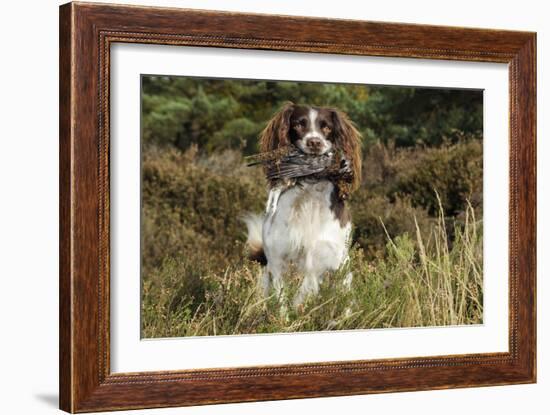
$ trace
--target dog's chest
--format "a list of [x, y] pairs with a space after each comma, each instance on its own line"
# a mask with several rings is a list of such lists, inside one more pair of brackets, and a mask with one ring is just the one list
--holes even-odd
[[345, 243], [349, 230], [347, 226], [343, 228], [340, 224], [331, 208], [331, 198], [334, 187], [330, 181], [322, 181], [311, 183], [305, 182], [284, 191], [279, 197], [266, 218], [266, 228], [268, 239], [277, 239], [277, 245], [291, 252], [297, 252], [301, 250], [307, 250], [315, 245], [319, 241], [333, 241], [339, 244]]
[[334, 221], [334, 216], [330, 208], [330, 197], [333, 190], [332, 182], [322, 181], [314, 184], [307, 183], [294, 187], [281, 196], [280, 205], [281, 210], [288, 211], [288, 221], [290, 226], [295, 229], [300, 229], [306, 233], [311, 233], [320, 230], [329, 222]]

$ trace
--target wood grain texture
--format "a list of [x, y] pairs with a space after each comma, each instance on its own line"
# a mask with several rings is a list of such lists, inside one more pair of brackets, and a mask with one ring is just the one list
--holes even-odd
[[[535, 273], [536, 175], [535, 169], [536, 131], [536, 38], [534, 33], [325, 19], [79, 3], [70, 3], [60, 8], [60, 407], [69, 412], [77, 412], [295, 398], [534, 382], [536, 375]], [[115, 42], [162, 44], [438, 59], [509, 63], [510, 71], [510, 311], [509, 353], [305, 364], [239, 368], [115, 374], [110, 373], [109, 310], [109, 91], [110, 45]]]
[[72, 21], [69, 7], [60, 8], [59, 69], [59, 96], [60, 108], [59, 119], [60, 141], [59, 168], [60, 172], [59, 181], [60, 194], [59, 207], [59, 227], [60, 249], [59, 267], [60, 271], [59, 296], [59, 319], [60, 323], [59, 338], [60, 357], [59, 362], [59, 372], [61, 377], [59, 402], [62, 409], [71, 410], [73, 401], [72, 394], [73, 373], [72, 368], [72, 323], [71, 319], [72, 311], [71, 300], [72, 296], [71, 281], [72, 277], [71, 270], [71, 261], [72, 249], [70, 228], [71, 222], [71, 177], [72, 173], [71, 162], [72, 157], [71, 152], [72, 131], [71, 122], [73, 118], [71, 106], [72, 98], [71, 75], [72, 37]]

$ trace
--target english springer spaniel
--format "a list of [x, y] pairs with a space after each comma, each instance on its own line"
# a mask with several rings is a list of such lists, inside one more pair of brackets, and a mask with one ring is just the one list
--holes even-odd
[[[292, 262], [304, 278], [293, 303], [295, 307], [301, 306], [308, 295], [317, 293], [321, 282], [327, 272], [339, 269], [348, 259], [348, 252], [351, 236], [351, 219], [345, 198], [360, 185], [361, 175], [360, 135], [345, 113], [333, 108], [306, 106], [287, 103], [270, 121], [260, 136], [260, 148], [263, 153], [269, 153], [290, 145], [303, 156], [316, 160], [320, 157], [332, 157], [337, 153], [342, 155], [342, 174], [335, 176], [312, 174], [290, 179], [273, 179], [273, 174], [266, 174], [269, 181], [269, 193], [265, 215], [250, 214], [245, 219], [248, 231], [249, 257], [265, 265], [260, 278], [260, 284], [265, 296], [269, 295], [272, 286], [279, 297], [283, 287], [283, 276]], [[343, 282], [349, 287], [352, 277], [350, 272]]]

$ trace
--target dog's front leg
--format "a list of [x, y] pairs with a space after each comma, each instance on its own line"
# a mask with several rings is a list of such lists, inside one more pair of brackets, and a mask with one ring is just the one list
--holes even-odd
[[275, 266], [269, 267], [269, 264], [265, 269], [262, 277], [263, 291], [265, 297], [269, 296], [272, 286], [276, 297], [280, 305], [280, 315], [283, 319], [288, 320], [288, 312], [283, 292], [284, 288], [283, 274], [283, 270], [282, 266]]
[[271, 258], [260, 274], [259, 283], [262, 293], [265, 297], [270, 296], [272, 287], [276, 295], [277, 299], [281, 300], [282, 298], [284, 285], [283, 278], [283, 274], [285, 270], [283, 263], [277, 262], [273, 256]]
[[[294, 304], [295, 308], [299, 306], [303, 303], [307, 296], [317, 294], [324, 275], [328, 271], [334, 271], [340, 268], [343, 262], [342, 257], [342, 246], [337, 243], [330, 241], [317, 241], [306, 254], [302, 267], [304, 278], [296, 296], [294, 300]], [[349, 273], [344, 282], [344, 286], [351, 286], [352, 275]]]
[[270, 292], [271, 286], [271, 277], [267, 267], [263, 267], [260, 272], [258, 279], [259, 283], [259, 287], [264, 298], [268, 297]]
[[284, 284], [281, 270], [277, 268], [274, 268], [271, 273], [271, 279], [274, 291], [278, 300], [281, 301], [283, 292]]

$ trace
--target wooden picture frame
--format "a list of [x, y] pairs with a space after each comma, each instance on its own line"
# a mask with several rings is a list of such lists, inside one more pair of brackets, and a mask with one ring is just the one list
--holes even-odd
[[[536, 33], [343, 20], [98, 4], [70, 3], [60, 7], [60, 408], [69, 412], [82, 412], [328, 396], [526, 383], [536, 381], [536, 317], [535, 313], [536, 227]], [[509, 331], [509, 352], [395, 359], [294, 364], [276, 366], [135, 373], [110, 373], [109, 299], [110, 230], [109, 219], [109, 92], [110, 46], [117, 42], [292, 51], [340, 54], [507, 63], [509, 67], [510, 142]]]

